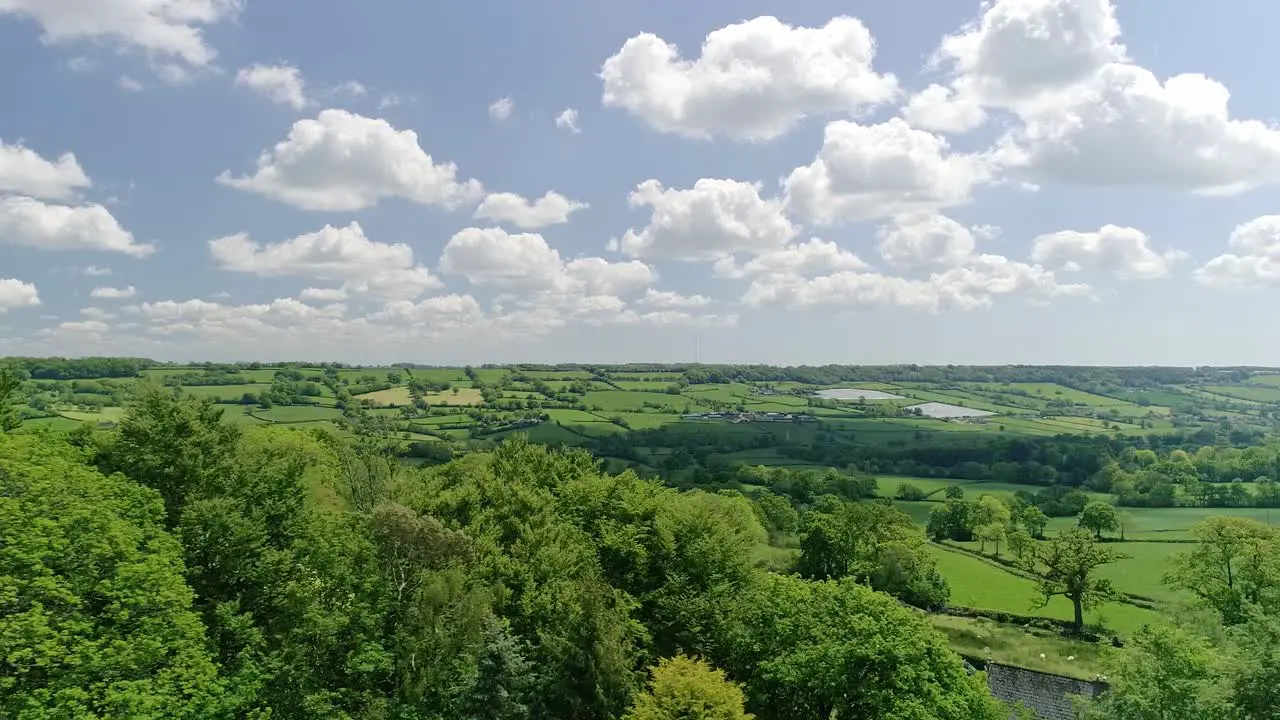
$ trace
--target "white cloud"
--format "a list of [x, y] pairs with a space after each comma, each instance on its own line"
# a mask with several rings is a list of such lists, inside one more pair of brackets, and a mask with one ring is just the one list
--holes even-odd
[[48, 250], [90, 250], [122, 253], [139, 258], [149, 256], [155, 249], [152, 245], [137, 243], [132, 234], [122, 228], [114, 217], [102, 205], [90, 204], [78, 206], [51, 205], [29, 197], [10, 196], [0, 198], [0, 244], [24, 246]]
[[966, 227], [946, 216], [934, 214], [896, 216], [892, 221], [880, 227], [877, 233], [879, 251], [882, 258], [891, 265], [910, 268], [935, 267], [953, 267], [961, 264], [971, 257], [976, 245], [973, 233]]
[[1086, 284], [1065, 285], [1058, 283], [1052, 273], [1040, 267], [1012, 261], [1002, 256], [982, 255], [970, 259], [966, 265], [932, 274], [923, 279], [914, 279], [873, 272], [844, 271], [808, 279], [796, 274], [777, 274], [764, 276], [753, 281], [741, 300], [749, 306], [776, 305], [795, 308], [836, 307], [848, 309], [868, 309], [894, 307], [919, 311], [968, 310], [989, 306], [994, 295], [1020, 294], [1037, 303], [1061, 296], [1087, 296], [1092, 292]]
[[305, 108], [308, 103], [305, 91], [305, 82], [298, 68], [285, 64], [270, 65], [264, 64], [255, 64], [238, 71], [235, 80], [235, 85], [248, 88], [255, 93], [275, 103], [288, 105], [298, 110]]
[[24, 307], [39, 306], [40, 302], [36, 286], [30, 283], [11, 278], [0, 278], [0, 315], [10, 310]]
[[92, 290], [90, 294], [91, 298], [116, 299], [122, 299], [131, 298], [135, 296], [137, 292], [135, 286], [128, 286], [123, 288], [103, 287], [98, 287]]
[[127, 75], [123, 75], [118, 78], [117, 83], [118, 87], [129, 92], [141, 92], [144, 88], [143, 84], [139, 81], [132, 77]]
[[1086, 80], [1107, 63], [1125, 61], [1126, 49], [1118, 43], [1120, 29], [1112, 0], [998, 0], [986, 4], [982, 17], [955, 34], [944, 38], [934, 56], [933, 64], [947, 66], [953, 74], [957, 94], [990, 107], [1025, 108], [1031, 103], [1044, 100], [1058, 102], [1051, 95], [1061, 93]]
[[605, 61], [601, 72], [604, 105], [622, 107], [659, 131], [703, 138], [718, 134], [746, 140], [767, 140], [785, 134], [807, 116], [834, 114], [857, 114], [894, 99], [899, 91], [894, 75], [876, 73], [872, 66], [876, 47], [870, 31], [857, 18], [838, 16], [820, 28], [793, 27], [767, 15], [715, 30], [704, 39], [698, 59], [683, 59], [675, 46], [652, 34], [643, 33], [628, 39], [617, 53]]
[[321, 288], [309, 287], [303, 289], [299, 295], [299, 299], [304, 300], [324, 301], [329, 302], [346, 300], [348, 298], [348, 294], [345, 288]]
[[440, 271], [448, 273], [462, 275], [475, 285], [491, 287], [522, 293], [570, 293], [594, 295], [617, 295], [630, 293], [647, 286], [657, 278], [654, 272], [648, 265], [638, 261], [612, 263], [600, 258], [580, 258], [565, 262], [540, 234], [526, 233], [511, 234], [499, 228], [467, 228], [455, 234], [446, 245], [440, 258]]
[[1061, 183], [1094, 186], [1143, 185], [1212, 194], [1236, 193], [1280, 180], [1280, 131], [1262, 122], [1231, 117], [1228, 105], [1230, 93], [1221, 83], [1199, 74], [1182, 74], [1164, 80], [1132, 62], [1122, 44], [1113, 0], [999, 0], [985, 4], [981, 18], [944, 39], [931, 61], [950, 70], [948, 86], [930, 86], [909, 104], [906, 117], [922, 126], [947, 131], [963, 130], [975, 124], [981, 107], [1011, 111], [1018, 121], [997, 143], [993, 158], [1001, 168], [1030, 183]]
[[705, 307], [712, 302], [710, 298], [699, 294], [685, 295], [672, 291], [659, 291], [650, 287], [639, 301], [642, 304], [658, 308], [694, 308]]
[[664, 188], [657, 180], [647, 180], [639, 184], [629, 198], [631, 207], [651, 207], [651, 215], [648, 225], [638, 232], [630, 228], [618, 244], [622, 251], [633, 256], [708, 261], [729, 257], [737, 253], [756, 254], [783, 247], [797, 232], [787, 217], [779, 200], [760, 198], [761, 184], [725, 179], [702, 178], [689, 189]]
[[932, 84], [922, 91], [912, 96], [903, 110], [903, 118], [913, 126], [927, 130], [945, 133], [960, 133], [979, 127], [986, 120], [986, 113], [976, 100], [969, 96], [958, 96], [954, 89], [940, 85]]
[[46, 160], [34, 151], [20, 144], [10, 145], [0, 141], [0, 192], [19, 193], [45, 199], [65, 200], [74, 196], [77, 189], [90, 187], [91, 182], [72, 153], [65, 153], [53, 162]]
[[587, 204], [574, 201], [554, 191], [550, 191], [532, 202], [517, 194], [511, 193], [492, 193], [486, 196], [475, 212], [474, 217], [502, 223], [508, 223], [523, 229], [535, 229], [568, 222], [570, 216], [573, 212], [588, 208]]
[[344, 227], [325, 226], [316, 232], [303, 234], [281, 242], [265, 245], [254, 242], [245, 232], [209, 241], [210, 254], [223, 269], [266, 277], [299, 276], [328, 280], [346, 281], [340, 290], [347, 294], [368, 294], [397, 298], [413, 298], [441, 284], [426, 268], [416, 264], [413, 250], [408, 245], [379, 243], [368, 239], [359, 223], [353, 222]]
[[967, 202], [974, 187], [993, 178], [990, 163], [986, 156], [951, 153], [945, 138], [912, 127], [898, 117], [880, 124], [867, 126], [848, 121], [836, 121], [826, 125], [823, 144], [812, 164], [794, 169], [784, 181], [787, 208], [819, 224], [832, 224], [913, 212], [930, 211]]
[[82, 271], [82, 273], [87, 276], [107, 276], [112, 274], [112, 269], [108, 267], [101, 267], [94, 265], [88, 265]]
[[79, 309], [80, 314], [90, 320], [105, 321], [115, 317], [114, 313], [108, 311], [102, 308], [90, 306]]
[[729, 258], [718, 259], [713, 268], [717, 276], [729, 278], [747, 278], [778, 274], [799, 275], [803, 276], [817, 273], [866, 269], [869, 265], [853, 253], [839, 247], [836, 243], [815, 238], [791, 244], [779, 249], [765, 251], [740, 264]]
[[1041, 235], [1034, 239], [1031, 260], [1046, 266], [1070, 271], [1089, 270], [1103, 271], [1123, 279], [1144, 279], [1165, 277], [1170, 273], [1176, 261], [1186, 257], [1186, 253], [1179, 251], [1159, 252], [1152, 248], [1148, 236], [1137, 228], [1115, 226], [1109, 224], [1094, 232], [1063, 231]]
[[70, 321], [61, 323], [53, 329], [52, 334], [79, 334], [93, 336], [103, 335], [111, 330], [110, 325], [101, 320], [93, 319], [82, 321]]
[[503, 121], [509, 118], [514, 108], [514, 102], [508, 97], [502, 97], [491, 104], [488, 109], [488, 113], [491, 119], [497, 121]]
[[556, 116], [555, 120], [555, 124], [557, 128], [568, 131], [572, 134], [580, 134], [582, 131], [578, 123], [579, 115], [578, 111], [573, 108], [567, 108]]
[[42, 28], [42, 41], [51, 44], [78, 41], [105, 42], [145, 53], [149, 58], [182, 62], [199, 68], [211, 63], [217, 53], [205, 42], [201, 28], [232, 18], [242, 7], [242, 0], [94, 0], [90, 2], [62, 2], [46, 0], [0, 0], [0, 15], [8, 14], [32, 19]]
[[1023, 172], [1032, 180], [1099, 186], [1141, 185], [1190, 190], [1205, 194], [1232, 194], [1280, 180], [1280, 131], [1256, 120], [1232, 119], [1228, 107], [1228, 88], [1202, 75], [1183, 74], [1161, 83], [1151, 72], [1138, 66], [1114, 64], [1101, 69], [1072, 105], [1025, 117], [1025, 124], [1004, 137], [997, 157], [1003, 165]]
[[325, 109], [315, 118], [295, 121], [287, 138], [260, 155], [254, 175], [236, 178], [224, 171], [217, 181], [238, 189], [254, 192], [302, 209], [332, 211], [353, 211], [373, 207], [380, 199], [394, 197], [450, 209], [478, 200], [484, 192], [476, 180], [459, 181], [454, 163], [438, 163], [420, 147], [416, 132], [396, 129], [384, 120], [368, 118], [339, 109]]
[[1202, 284], [1233, 288], [1280, 284], [1280, 215], [1265, 215], [1238, 225], [1229, 236], [1228, 246], [1236, 252], [1225, 253], [1213, 258], [1194, 272], [1194, 279]]

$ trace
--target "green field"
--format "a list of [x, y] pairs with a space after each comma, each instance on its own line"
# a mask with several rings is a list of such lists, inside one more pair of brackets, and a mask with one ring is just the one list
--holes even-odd
[[119, 421], [123, 416], [125, 411], [123, 407], [101, 407], [97, 412], [89, 411], [67, 410], [60, 411], [59, 414], [68, 419], [86, 422], [111, 423]]
[[1239, 385], [1208, 385], [1201, 388], [1208, 392], [1228, 397], [1261, 403], [1271, 404], [1280, 403], [1280, 387], [1258, 387]]
[[306, 423], [324, 420], [334, 420], [341, 417], [341, 411], [334, 408], [300, 405], [278, 406], [265, 410], [254, 410], [252, 415], [260, 420], [275, 423]]
[[[1054, 597], [1046, 607], [1037, 609], [1035, 605], [1039, 596], [1034, 581], [1016, 574], [998, 564], [934, 545], [932, 549], [940, 570], [951, 586], [951, 605], [1068, 620], [1073, 616], [1070, 602], [1061, 597]], [[1086, 622], [1102, 626], [1119, 633], [1127, 635], [1147, 624], [1160, 622], [1160, 614], [1154, 611], [1117, 602], [1107, 604], [1085, 614]]]

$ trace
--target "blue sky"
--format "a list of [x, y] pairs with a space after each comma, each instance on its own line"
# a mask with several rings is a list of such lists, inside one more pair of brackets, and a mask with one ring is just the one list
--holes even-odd
[[1083, 0], [860, 3], [381, 2], [354, 4], [322, 0], [0, 0], [0, 149], [0, 354], [133, 354], [165, 359], [318, 359], [354, 362], [687, 361], [721, 362], [828, 363], [1278, 364], [1280, 338], [1267, 330], [1280, 276], [1280, 134], [1265, 49], [1280, 11], [1266, 4]]

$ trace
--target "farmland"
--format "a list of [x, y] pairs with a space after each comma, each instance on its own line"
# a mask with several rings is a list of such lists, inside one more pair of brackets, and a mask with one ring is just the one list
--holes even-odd
[[[875, 488], [866, 494], [890, 501], [922, 529], [957, 488], [971, 501], [988, 494], [1006, 504], [1031, 503], [1050, 510], [1048, 535], [1075, 526], [1080, 502], [1097, 501], [1119, 506], [1120, 530], [1109, 539], [1125, 557], [1100, 571], [1128, 599], [1091, 610], [1085, 620], [1120, 637], [1178, 608], [1187, 598], [1163, 582], [1173, 555], [1190, 547], [1192, 526], [1211, 517], [1232, 516], [1280, 525], [1280, 510], [1268, 505], [1268, 482], [1280, 479], [1280, 455], [1271, 449], [1280, 416], [1280, 371], [1017, 368], [841, 368], [836, 370], [700, 366], [624, 366], [344, 367], [296, 363], [270, 366], [159, 365], [83, 377], [41, 377], [54, 374], [33, 364], [14, 407], [25, 429], [111, 428], [141, 388], [153, 386], [216, 404], [226, 421], [241, 427], [276, 426], [346, 435], [374, 431], [396, 438], [408, 463], [489, 450], [517, 434], [544, 445], [583, 448], [614, 472], [628, 470], [684, 489], [789, 494], [798, 507], [813, 501], [796, 484], [831, 475]], [[1034, 579], [1007, 566], [976, 541], [937, 543], [929, 550], [950, 587], [950, 612], [932, 618], [958, 649], [974, 652], [977, 645], [1027, 666], [1082, 674], [1094, 664], [1097, 648], [1044, 630], [968, 615], [983, 612], [1066, 621], [1073, 610], [1061, 597], [1039, 608]], [[784, 568], [799, 554], [794, 532], [759, 552], [759, 563]], [[1171, 462], [1192, 476], [1153, 490], [1149, 474]], [[1048, 648], [1043, 659], [1025, 649]]]

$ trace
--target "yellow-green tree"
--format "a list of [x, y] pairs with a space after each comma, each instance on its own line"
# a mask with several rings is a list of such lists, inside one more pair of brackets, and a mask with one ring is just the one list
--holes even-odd
[[640, 695], [626, 716], [626, 720], [752, 720], [753, 716], [744, 710], [744, 695], [740, 687], [726, 678], [724, 672], [714, 668], [704, 661], [679, 655], [661, 661], [652, 670], [653, 675], [648, 692]]

